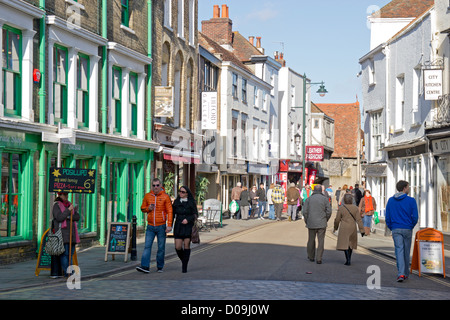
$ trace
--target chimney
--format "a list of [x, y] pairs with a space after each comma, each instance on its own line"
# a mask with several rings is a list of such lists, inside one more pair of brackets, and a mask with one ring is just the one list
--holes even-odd
[[261, 37], [256, 37], [257, 41], [256, 42], [256, 47], [263, 55], [264, 53], [264, 48], [261, 47]]
[[219, 18], [220, 16], [220, 10], [219, 5], [214, 5], [213, 10], [213, 18]]
[[282, 67], [285, 67], [286, 65], [286, 61], [284, 59], [284, 54], [282, 52], [278, 54], [278, 52], [276, 52], [275, 59], [276, 61], [280, 63]]
[[233, 36], [232, 27], [232, 21], [229, 17], [229, 9], [227, 5], [222, 5], [222, 11], [220, 16], [220, 11], [219, 5], [214, 5], [213, 16], [210, 20], [206, 20], [202, 21], [202, 33], [216, 42], [220, 45], [231, 48]]
[[254, 44], [254, 36], [249, 36], [249, 41], [253, 46]]

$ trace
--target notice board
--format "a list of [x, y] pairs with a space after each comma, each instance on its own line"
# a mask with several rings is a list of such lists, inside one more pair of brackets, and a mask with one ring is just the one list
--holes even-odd
[[443, 235], [441, 232], [431, 228], [427, 228], [417, 232], [414, 244], [413, 256], [411, 264], [411, 270], [419, 270], [419, 277], [422, 273], [443, 274], [445, 279], [445, 261]]
[[95, 188], [96, 170], [92, 169], [72, 168], [63, 168], [51, 167], [49, 173], [49, 192], [83, 193], [91, 194], [95, 192]]
[[122, 254], [125, 256], [124, 261], [127, 262], [128, 257], [130, 240], [131, 228], [131, 223], [127, 222], [110, 222], [108, 225], [108, 231], [105, 256], [105, 262], [108, 258], [108, 254], [111, 254], [113, 257], [113, 261], [116, 254]]

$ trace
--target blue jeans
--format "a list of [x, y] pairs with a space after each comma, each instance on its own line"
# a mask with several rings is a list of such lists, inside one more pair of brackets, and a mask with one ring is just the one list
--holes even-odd
[[269, 219], [273, 220], [275, 219], [275, 215], [274, 204], [269, 204]]
[[258, 217], [264, 217], [265, 213], [266, 201], [258, 201], [259, 207]]
[[394, 243], [396, 257], [397, 263], [397, 268], [398, 272], [397, 276], [403, 275], [407, 277], [409, 276], [410, 268], [409, 263], [410, 265], [410, 253], [412, 237], [412, 229], [392, 229], [392, 236]]
[[141, 260], [141, 266], [144, 267], [149, 268], [150, 264], [150, 260], [152, 247], [155, 237], [157, 237], [158, 248], [156, 257], [157, 267], [158, 269], [162, 269], [164, 266], [165, 249], [166, 237], [166, 225], [156, 226], [147, 225], [145, 240], [145, 245], [143, 253]]

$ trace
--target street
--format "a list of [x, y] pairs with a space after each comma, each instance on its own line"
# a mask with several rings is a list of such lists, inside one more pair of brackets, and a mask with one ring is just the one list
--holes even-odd
[[[292, 222], [284, 221], [280, 222], [270, 222], [242, 232], [193, 248], [187, 274], [181, 273], [181, 263], [175, 255], [167, 258], [163, 273], [157, 273], [152, 259], [150, 274], [139, 273], [133, 268], [113, 275], [82, 281], [79, 289], [68, 289], [66, 283], [61, 282], [47, 286], [45, 290], [41, 287], [27, 288], [0, 293], [0, 299], [65, 300], [196, 300], [325, 300], [407, 300], [450, 299], [450, 282], [440, 276], [419, 277], [415, 273], [405, 282], [397, 284], [395, 260], [372, 252], [359, 246], [354, 252], [351, 266], [345, 266], [344, 253], [335, 250], [336, 238], [328, 228], [322, 265], [308, 260], [306, 256], [307, 231], [303, 220]], [[328, 224], [331, 227], [333, 216]]]

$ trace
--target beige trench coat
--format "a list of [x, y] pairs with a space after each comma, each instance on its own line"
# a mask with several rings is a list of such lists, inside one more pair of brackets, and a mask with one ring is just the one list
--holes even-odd
[[356, 223], [361, 233], [364, 229], [363, 224], [359, 211], [358, 207], [354, 205], [343, 205], [338, 209], [334, 223], [334, 230], [339, 230], [337, 242], [337, 250], [347, 250], [348, 248], [355, 249], [357, 248], [357, 232]]

